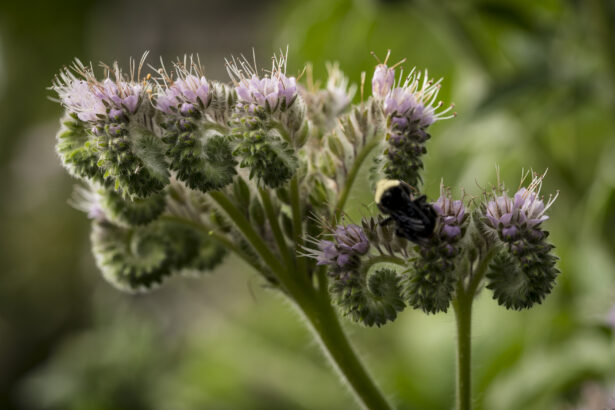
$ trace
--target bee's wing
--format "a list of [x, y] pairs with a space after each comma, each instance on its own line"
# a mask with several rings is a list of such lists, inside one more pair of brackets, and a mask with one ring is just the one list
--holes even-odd
[[404, 226], [418, 232], [422, 231], [426, 228], [425, 219], [421, 217], [420, 213], [412, 212], [406, 213], [399, 213], [397, 216], [399, 223]]

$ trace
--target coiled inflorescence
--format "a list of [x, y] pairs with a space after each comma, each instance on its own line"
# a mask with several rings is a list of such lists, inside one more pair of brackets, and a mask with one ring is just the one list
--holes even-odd
[[407, 272], [408, 276], [405, 282], [405, 292], [409, 305], [428, 313], [446, 312], [450, 304], [458, 277], [455, 271], [462, 253], [461, 241], [465, 234], [468, 223], [468, 215], [462, 200], [453, 200], [449, 191], [442, 187], [440, 198], [432, 205], [438, 216], [438, 223], [430, 239], [425, 243], [420, 244], [412, 268]]
[[456, 114], [448, 115], [453, 105], [441, 111], [436, 111], [444, 104], [437, 101], [441, 79], [435, 82], [428, 77], [427, 70], [423, 74], [413, 69], [407, 77], [402, 82], [401, 75], [399, 84], [395, 86], [395, 67], [387, 67], [386, 62], [377, 66], [372, 79], [372, 89], [373, 97], [382, 104], [382, 109], [387, 119], [387, 143], [384, 156], [377, 158], [378, 167], [388, 179], [400, 180], [416, 187], [423, 181], [420, 174], [423, 168], [422, 156], [426, 153], [425, 142], [431, 137], [427, 130], [435, 121], [452, 118]]
[[531, 307], [536, 303], [541, 303], [545, 296], [551, 292], [555, 279], [559, 272], [555, 266], [557, 259], [552, 252], [554, 246], [547, 241], [549, 233], [542, 228], [541, 224], [549, 218], [545, 213], [555, 200], [557, 195], [550, 197], [546, 204], [539, 195], [543, 176], [534, 176], [529, 186], [520, 188], [511, 199], [502, 188], [498, 187], [499, 191], [492, 194], [490, 200], [482, 207], [483, 221], [490, 230], [495, 232], [502, 244], [489, 267], [487, 287], [493, 290], [495, 299], [506, 308], [518, 310]]
[[233, 121], [235, 125], [234, 134], [237, 144], [234, 154], [241, 158], [240, 167], [249, 169], [250, 178], [256, 178], [259, 184], [273, 188], [278, 188], [289, 180], [295, 173], [298, 166], [298, 159], [295, 151], [305, 143], [308, 133], [308, 128], [304, 103], [298, 93], [296, 79], [286, 75], [286, 55], [274, 56], [271, 71], [267, 74], [259, 77], [255, 62], [253, 67], [245, 58], [235, 59], [227, 63], [227, 69], [234, 83], [238, 100]]
[[[312, 251], [311, 255], [317, 259], [319, 265], [325, 265], [329, 267], [330, 285], [329, 289], [342, 313], [354, 321], [370, 326], [375, 325], [379, 326], [396, 318], [398, 312], [404, 309], [405, 305], [401, 297], [401, 289], [400, 278], [395, 270], [385, 267], [376, 268], [370, 271], [371, 262], [374, 258], [369, 255], [371, 245], [368, 236], [378, 236], [378, 232], [366, 233], [362, 227], [354, 224], [336, 226], [331, 235], [331, 240], [325, 240], [315, 241], [318, 251]], [[375, 225], [365, 221], [364, 226], [375, 227]]]
[[228, 86], [218, 83], [211, 83], [207, 80], [199, 63], [191, 59], [187, 62], [186, 58], [183, 62], [178, 61], [175, 65], [176, 75], [174, 79], [163, 71], [163, 76], [154, 96], [155, 108], [163, 114], [160, 125], [164, 130], [162, 139], [168, 146], [166, 153], [170, 169], [176, 172], [176, 177], [191, 188], [204, 192], [223, 188], [231, 183], [236, 172], [235, 167], [237, 163], [232, 153], [228, 122], [228, 110], [235, 100], [235, 95]]
[[[86, 67], [77, 60], [71, 68], [65, 68], [55, 80], [53, 86], [68, 114], [58, 138], [58, 150], [63, 162], [74, 176], [113, 188], [127, 198], [143, 198], [161, 191], [168, 184], [169, 174], [164, 159], [162, 144], [152, 131], [151, 123], [147, 120], [151, 106], [147, 103], [150, 87], [148, 81], [140, 82], [131, 78], [134, 74], [134, 65], [131, 77], [126, 77], [117, 64], [112, 67], [105, 66], [106, 78], [100, 81], [96, 78], [91, 67]], [[139, 75], [143, 60], [139, 66]]]

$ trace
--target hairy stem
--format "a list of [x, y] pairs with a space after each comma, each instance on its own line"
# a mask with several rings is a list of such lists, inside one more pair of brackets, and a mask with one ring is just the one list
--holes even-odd
[[402, 267], [406, 267], [407, 265], [406, 261], [402, 258], [390, 255], [378, 255], [368, 259], [362, 264], [361, 269], [364, 272], [368, 272], [371, 267], [377, 264], [382, 263], [389, 263], [398, 265]]
[[457, 327], [457, 380], [456, 384], [457, 410], [471, 410], [471, 318], [472, 312], [473, 294], [466, 293], [460, 280], [457, 287], [457, 298], [453, 303]]
[[[265, 244], [243, 215], [223, 193], [217, 191], [209, 193], [213, 200], [218, 204], [280, 281], [288, 296], [299, 309], [309, 323], [315, 337], [319, 342], [325, 354], [342, 376], [345, 381], [350, 387], [356, 399], [364, 408], [372, 410], [380, 409], [387, 410], [392, 408], [382, 393], [368, 374], [350, 344], [348, 339], [343, 330], [329, 298], [328, 292], [316, 292], [313, 287], [305, 283], [306, 278], [284, 268]], [[266, 208], [270, 207], [267, 194], [263, 196]]]
[[318, 298], [317, 303], [313, 300], [308, 306], [298, 305], [305, 317], [309, 323], [315, 337], [319, 342], [325, 354], [350, 388], [356, 400], [363, 408], [373, 410], [388, 410], [392, 408], [383, 394], [365, 369], [351, 345], [328, 298]]
[[294, 259], [290, 252], [289, 248], [279, 224], [278, 215], [275, 211], [268, 190], [264, 188], [260, 188], [259, 190], [265, 212], [278, 248], [288, 270], [292, 270], [294, 267]]
[[335, 219], [339, 219], [344, 208], [355, 179], [362, 165], [372, 151], [380, 142], [378, 138], [373, 138], [365, 144], [356, 157], [348, 174], [334, 211]]
[[[292, 213], [293, 231], [295, 246], [295, 254], [299, 255], [303, 248], [303, 222], [301, 210], [301, 205], [298, 180], [296, 173], [291, 180], [290, 185], [290, 197]], [[301, 257], [297, 257], [297, 266], [300, 274], [307, 276], [307, 264], [305, 258]]]

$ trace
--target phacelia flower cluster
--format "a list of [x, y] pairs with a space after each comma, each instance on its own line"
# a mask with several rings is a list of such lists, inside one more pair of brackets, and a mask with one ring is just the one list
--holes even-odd
[[429, 313], [446, 312], [453, 297], [454, 287], [457, 279], [454, 273], [461, 251], [461, 240], [465, 234], [468, 225], [467, 221], [469, 217], [462, 200], [453, 200], [450, 193], [445, 187], [441, 185], [441, 195], [432, 206], [438, 216], [438, 222], [432, 236], [428, 242], [418, 247], [418, 255], [413, 262], [414, 270], [407, 279], [405, 288], [406, 298], [411, 306]]
[[501, 239], [507, 242], [513, 242], [523, 235], [529, 235], [538, 239], [542, 238], [540, 224], [550, 218], [545, 213], [551, 206], [557, 197], [557, 195], [551, 196], [546, 205], [539, 195], [542, 182], [542, 177], [535, 176], [528, 188], [522, 187], [516, 192], [513, 198], [508, 197], [504, 191], [501, 195], [495, 197], [487, 203], [485, 211], [486, 222], [489, 226], [497, 231]]
[[359, 257], [367, 254], [370, 248], [370, 244], [365, 233], [362, 228], [354, 224], [350, 224], [346, 226], [340, 225], [336, 227], [332, 235], [333, 241], [327, 240], [318, 241], [319, 252], [315, 255], [318, 265], [329, 265], [338, 270], [351, 270], [359, 264]]
[[124, 76], [117, 63], [110, 67], [106, 67], [107, 77], [101, 81], [96, 78], [91, 67], [85, 66], [77, 59], [71, 68], [66, 68], [55, 78], [52, 88], [58, 95], [61, 103], [67, 111], [74, 114], [82, 121], [94, 124], [103, 124], [120, 120], [127, 115], [135, 114], [149, 89], [147, 83], [139, 83], [128, 79]]
[[535, 303], [540, 303], [553, 287], [555, 279], [559, 271], [555, 268], [556, 258], [552, 253], [553, 245], [547, 242], [548, 232], [542, 228], [542, 223], [550, 217], [545, 214], [557, 198], [557, 194], [549, 197], [546, 203], [540, 196], [543, 176], [534, 175], [528, 187], [521, 187], [511, 199], [501, 187], [483, 207], [482, 211], [484, 224], [493, 231], [504, 245], [494, 258], [487, 275], [489, 282], [487, 286], [494, 291], [494, 296], [500, 304], [513, 309], [521, 309], [530, 307]]
[[426, 153], [425, 142], [431, 137], [426, 129], [436, 121], [451, 118], [456, 114], [448, 114], [453, 109], [453, 105], [443, 110], [439, 110], [443, 103], [437, 101], [441, 80], [435, 81], [429, 79], [427, 71], [422, 73], [413, 69], [402, 83], [395, 85], [395, 68], [386, 66], [386, 61], [376, 67], [372, 80], [372, 91], [374, 98], [382, 103], [382, 110], [387, 118], [388, 134], [388, 146], [382, 167], [387, 178], [401, 180], [413, 186], [421, 182], [420, 172], [423, 167], [422, 155]]
[[272, 67], [270, 73], [260, 76], [258, 75], [255, 61], [253, 66], [244, 58], [237, 59], [233, 58], [229, 63], [227, 60], [227, 70], [235, 85], [235, 89], [241, 105], [246, 111], [251, 112], [262, 110], [272, 113], [278, 110], [284, 111], [291, 107], [297, 97], [297, 90], [296, 77], [286, 77], [286, 68], [287, 60], [286, 55], [281, 54], [272, 58]]
[[209, 82], [205, 76], [202, 67], [199, 62], [191, 57], [188, 62], [186, 57], [182, 63], [178, 61], [175, 65], [176, 79], [171, 77], [162, 69], [163, 74], [162, 81], [155, 98], [155, 107], [162, 112], [166, 114], [179, 114], [186, 117], [195, 115], [206, 108], [211, 101], [210, 88]]

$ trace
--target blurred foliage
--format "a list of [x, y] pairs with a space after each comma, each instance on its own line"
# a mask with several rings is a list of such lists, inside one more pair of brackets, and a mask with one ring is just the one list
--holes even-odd
[[[262, 288], [245, 267], [232, 260], [205, 279], [176, 278], [168, 287], [144, 298], [119, 294], [102, 282], [91, 261], [85, 218], [65, 205], [72, 183], [62, 171], [52, 149], [60, 111], [44, 99], [53, 74], [76, 55], [83, 60], [140, 53], [147, 46], [158, 54], [188, 52], [200, 38], [208, 45], [217, 28], [229, 53], [256, 45], [266, 54], [276, 47], [290, 45], [290, 72], [300, 72], [304, 61], [313, 62], [315, 78], [324, 78], [326, 61], [337, 61], [355, 83], [374, 68], [372, 50], [381, 58], [392, 48], [392, 61], [408, 58], [405, 67], [429, 68], [431, 75], [444, 78], [441, 98], [457, 104], [458, 118], [434, 125], [426, 164], [425, 189], [434, 198], [441, 178], [455, 189], [477, 194], [482, 186], [495, 181], [495, 163], [509, 186], [515, 188], [522, 168], [549, 169], [543, 192], [561, 191], [547, 224], [561, 260], [559, 283], [544, 305], [523, 313], [505, 311], [484, 295], [475, 306], [474, 337], [474, 384], [477, 409], [569, 409], [590, 401], [596, 390], [609, 397], [615, 377], [613, 334], [605, 319], [615, 297], [615, 3], [608, 0], [494, 0], [454, 1], [296, 0], [255, 6], [232, 1], [226, 10], [207, 2], [190, 12], [160, 0], [126, 7], [119, 2], [68, 1], [0, 4], [0, 172], [0, 261], [0, 409], [194, 409], [198, 408], [309, 409], [352, 408], [352, 403], [290, 306]], [[394, 323], [381, 329], [347, 328], [382, 387], [402, 409], [450, 409], [454, 398], [454, 323], [451, 315], [428, 316], [408, 310]], [[126, 43], [116, 41], [132, 25], [146, 33], [155, 32], [130, 22], [146, 14], [175, 24], [164, 28], [169, 38], [125, 36]], [[369, 204], [372, 200], [366, 184], [353, 193], [356, 204]], [[205, 66], [222, 68], [223, 61], [203, 47]], [[365, 212], [362, 206], [349, 210], [353, 218]], [[209, 6], [214, 17], [199, 25]]]

